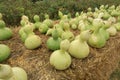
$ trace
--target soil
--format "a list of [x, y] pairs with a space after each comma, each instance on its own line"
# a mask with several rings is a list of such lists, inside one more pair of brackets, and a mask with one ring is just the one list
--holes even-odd
[[[72, 57], [72, 63], [70, 67], [67, 70], [61, 71], [56, 70], [55, 68], [50, 65], [49, 60], [52, 51], [48, 50], [47, 45], [46, 47], [46, 42], [49, 37], [50, 36], [45, 36], [44, 34], [40, 34], [40, 32], [36, 31], [34, 32], [42, 38], [42, 45], [38, 48], [34, 50], [29, 50], [25, 48], [24, 43], [20, 40], [20, 36], [18, 34], [20, 27], [14, 27], [16, 28], [12, 28], [14, 34], [12, 38], [8, 40], [4, 41], [0, 41], [0, 43], [2, 43], [8, 45], [11, 49], [11, 54], [9, 58], [5, 61], [3, 63], [11, 65], [12, 67], [16, 66], [21, 67], [26, 70], [26, 71], [28, 75], [28, 80], [107, 80], [109, 79], [111, 74], [117, 67], [119, 63], [120, 59], [120, 48], [119, 50], [120, 44], [120, 33], [119, 33], [115, 36], [110, 38], [107, 42], [104, 48], [98, 49], [90, 47], [90, 54], [87, 58], [83, 59], [77, 59]], [[73, 31], [73, 32], [76, 36], [79, 32], [77, 31]]]

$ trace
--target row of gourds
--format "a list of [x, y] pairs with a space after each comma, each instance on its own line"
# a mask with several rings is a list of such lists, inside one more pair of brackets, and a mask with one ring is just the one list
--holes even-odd
[[[27, 80], [27, 74], [24, 69], [23, 69], [19, 67], [12, 67], [6, 64], [0, 64], [0, 80]], [[11, 29], [6, 27], [5, 23], [2, 19], [2, 15], [0, 12], [0, 41], [6, 40], [11, 38], [13, 34], [12, 30]], [[0, 44], [0, 62], [1, 62], [7, 59], [9, 56], [11, 52], [11, 50], [8, 46], [4, 44]]]
[[[80, 13], [76, 12], [76, 17], [72, 18], [67, 15], [65, 15], [61, 12], [59, 10], [58, 14], [60, 18], [57, 22], [54, 21], [49, 18], [49, 15], [45, 14], [45, 18], [47, 18], [42, 22], [40, 22], [40, 19], [38, 15], [35, 15], [33, 19], [34, 19], [35, 23], [30, 22], [28, 17], [24, 15], [22, 16], [20, 24], [21, 24], [21, 27], [19, 31], [20, 38], [21, 40], [24, 44], [27, 49], [35, 49], [42, 45], [42, 38], [34, 33], [35, 30], [39, 30], [40, 33], [45, 35], [46, 36], [50, 36], [47, 41], [46, 44], [47, 48], [53, 51], [50, 57], [50, 64], [59, 70], [64, 70], [68, 68], [71, 64], [71, 60], [72, 60], [71, 56], [80, 59], [86, 58], [89, 54], [90, 53], [89, 46], [97, 48], [103, 48], [108, 40], [109, 40], [110, 36], [115, 36], [117, 33], [117, 31], [120, 31], [120, 6], [115, 7], [114, 5], [110, 6], [106, 5], [102, 5], [98, 8], [95, 8], [93, 12], [91, 8], [90, 9], [89, 7], [87, 12], [82, 12]], [[2, 15], [0, 13], [0, 40], [6, 40], [12, 37], [12, 31], [8, 28], [5, 27], [5, 23], [2, 19]], [[80, 34], [76, 36], [71, 32], [71, 29], [75, 30], [79, 30]], [[8, 58], [6, 56], [4, 59], [0, 55], [0, 60], [2, 61]], [[2, 50], [0, 50], [0, 54], [3, 53]]]

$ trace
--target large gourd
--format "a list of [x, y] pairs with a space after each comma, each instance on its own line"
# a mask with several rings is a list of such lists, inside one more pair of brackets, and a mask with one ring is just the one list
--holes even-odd
[[71, 56], [76, 57], [74, 58], [82, 59], [88, 56], [90, 51], [89, 52], [89, 47], [87, 43], [88, 38], [89, 39], [91, 32], [91, 30], [88, 30], [81, 32], [79, 38], [80, 39], [77, 39], [73, 40], [70, 44], [69, 50], [68, 50]]
[[5, 24], [6, 23], [2, 20], [0, 20], [0, 40], [7, 40], [11, 38], [13, 34], [11, 29], [6, 27]]
[[70, 43], [69, 40], [65, 39], [67, 40], [63, 40], [60, 44], [60, 50], [57, 50], [52, 53], [50, 57], [50, 64], [56, 68], [54, 69], [60, 70], [64, 70], [68, 68], [69, 68], [69, 67], [71, 63], [71, 57], [67, 51], [69, 47]]

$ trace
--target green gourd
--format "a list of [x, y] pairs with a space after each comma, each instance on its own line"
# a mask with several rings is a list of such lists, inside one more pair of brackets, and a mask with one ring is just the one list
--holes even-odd
[[106, 41], [107, 40], [108, 40], [110, 36], [109, 32], [107, 32], [107, 30], [110, 26], [110, 23], [108, 21], [104, 21], [104, 25], [100, 28], [100, 33], [103, 34], [103, 35]]
[[[70, 25], [72, 29], [77, 29], [77, 27], [79, 23], [77, 18], [73, 18], [75, 19], [71, 19], [69, 22]], [[76, 13], [76, 15], [77, 15], [77, 14]]]
[[48, 30], [49, 28], [47, 24], [43, 23], [41, 23], [41, 26], [40, 24], [39, 29], [40, 33], [41, 33], [45, 34]]
[[47, 36], [52, 34], [53, 30], [52, 28], [49, 28], [46, 33]]
[[7, 40], [11, 38], [13, 34], [11, 29], [6, 27], [5, 26], [5, 22], [2, 20], [0, 20], [0, 40], [2, 41], [3, 40]]
[[20, 38], [22, 41], [22, 42], [26, 42], [25, 41], [29, 34], [30, 35], [34, 35], [35, 33], [33, 31], [33, 27], [29, 25], [25, 25], [25, 27], [22, 27], [19, 32]]
[[34, 18], [33, 18], [35, 22], [34, 25], [36, 29], [39, 29], [40, 25], [41, 25], [40, 18], [38, 15], [34, 15]]
[[42, 22], [44, 23], [49, 27], [53, 27], [53, 22], [50, 18], [49, 20], [49, 15], [47, 14], [45, 14], [45, 20]]
[[119, 31], [120, 31], [120, 22], [119, 22], [115, 24], [114, 23], [115, 28]]
[[48, 49], [53, 50], [58, 50], [60, 47], [60, 42], [63, 40], [59, 37], [58, 32], [55, 28], [52, 32], [52, 37], [51, 37], [48, 39], [46, 44], [47, 44]]
[[69, 67], [71, 64], [71, 57], [67, 51], [69, 47], [70, 43], [69, 40], [65, 39], [67, 40], [63, 40], [60, 44], [60, 50], [57, 50], [52, 53], [50, 57], [50, 63], [55, 69], [60, 70], [64, 70], [68, 68], [69, 68]]
[[23, 69], [19, 67], [12, 67], [8, 65], [4, 64], [0, 64], [0, 80], [29, 80], [27, 78], [27, 74], [24, 69]]
[[87, 31], [82, 31], [80, 34], [79, 39], [77, 39], [73, 40], [70, 44], [69, 50], [68, 50], [71, 56], [76, 57], [74, 58], [82, 59], [88, 56], [90, 52], [89, 47], [87, 43], [88, 38], [89, 39], [91, 32], [90, 30], [85, 30]]
[[70, 31], [70, 27], [69, 23], [64, 23], [63, 29], [66, 30], [62, 33], [61, 38], [64, 39], [62, 40], [67, 39], [70, 41], [74, 40], [74, 34]]
[[25, 47], [28, 49], [35, 49], [39, 47], [41, 45], [42, 41], [40, 37], [36, 35], [32, 35], [30, 34], [26, 39], [24, 45], [25, 43]]
[[21, 19], [20, 23], [22, 27], [23, 27], [29, 23], [29, 18], [25, 15], [24, 14], [21, 18]]
[[5, 60], [9, 57], [11, 51], [9, 47], [7, 45], [1, 44], [0, 45], [0, 62], [4, 61]]
[[62, 26], [59, 24], [55, 24], [54, 27], [54, 29], [55, 27], [58, 32], [59, 37], [61, 37], [62, 33], [64, 32]]
[[103, 17], [102, 15], [102, 19], [106, 20], [110, 17], [112, 16], [106, 11], [105, 10]]
[[63, 13], [60, 11], [58, 11], [58, 14], [60, 18], [61, 20], [63, 16]]
[[11, 67], [8, 65], [4, 65], [6, 64], [2, 65], [4, 64], [0, 64], [0, 79], [6, 80], [13, 76], [13, 72]]
[[46, 34], [47, 35], [52, 35], [52, 31], [53, 31], [55, 27], [58, 32], [59, 37], [61, 37], [62, 33], [64, 32], [62, 26], [60, 24], [56, 24], [52, 27], [54, 28], [49, 29], [51, 28], [49, 28]]
[[117, 34], [117, 30], [113, 24], [111, 27], [110, 27], [106, 30], [110, 35], [111, 36], [115, 36]]
[[13, 78], [12, 76], [9, 80], [15, 80], [13, 79], [18, 80], [29, 80], [27, 78], [27, 74], [24, 69], [23, 69], [19, 67], [12, 67], [13, 74]]
[[100, 32], [100, 29], [102, 25], [103, 27], [103, 22], [99, 19], [95, 19], [93, 22], [94, 31], [90, 37], [88, 41], [88, 44], [93, 47], [97, 48], [101, 48], [105, 46], [106, 40], [103, 35], [104, 35], [104, 34]]

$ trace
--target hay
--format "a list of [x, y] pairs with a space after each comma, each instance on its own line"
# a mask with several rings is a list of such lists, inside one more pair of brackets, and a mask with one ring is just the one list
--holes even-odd
[[8, 44], [12, 51], [12, 53], [9, 59], [2, 63], [6, 63], [11, 65], [12, 66], [18, 66], [24, 68], [28, 74], [28, 80], [108, 80], [110, 76], [110, 75], [116, 68], [119, 62], [120, 58], [120, 48], [119, 50], [120, 44], [120, 33], [118, 33], [115, 37], [111, 37], [107, 42], [105, 47], [100, 49], [90, 48], [90, 55], [86, 58], [82, 60], [78, 59], [72, 58], [72, 63], [69, 69], [68, 69], [64, 71], [59, 71], [54, 69], [49, 63], [49, 58], [52, 51], [49, 51], [46, 47], [46, 41], [48, 38], [48, 37], [43, 35], [38, 32], [35, 34], [39, 34], [39, 35], [42, 39], [43, 44], [42, 45], [41, 47], [35, 50], [27, 50], [24, 46], [20, 39], [18, 34], [19, 28], [20, 27], [14, 28], [13, 31], [15, 33], [11, 39], [6, 41], [0, 41], [0, 43]]

